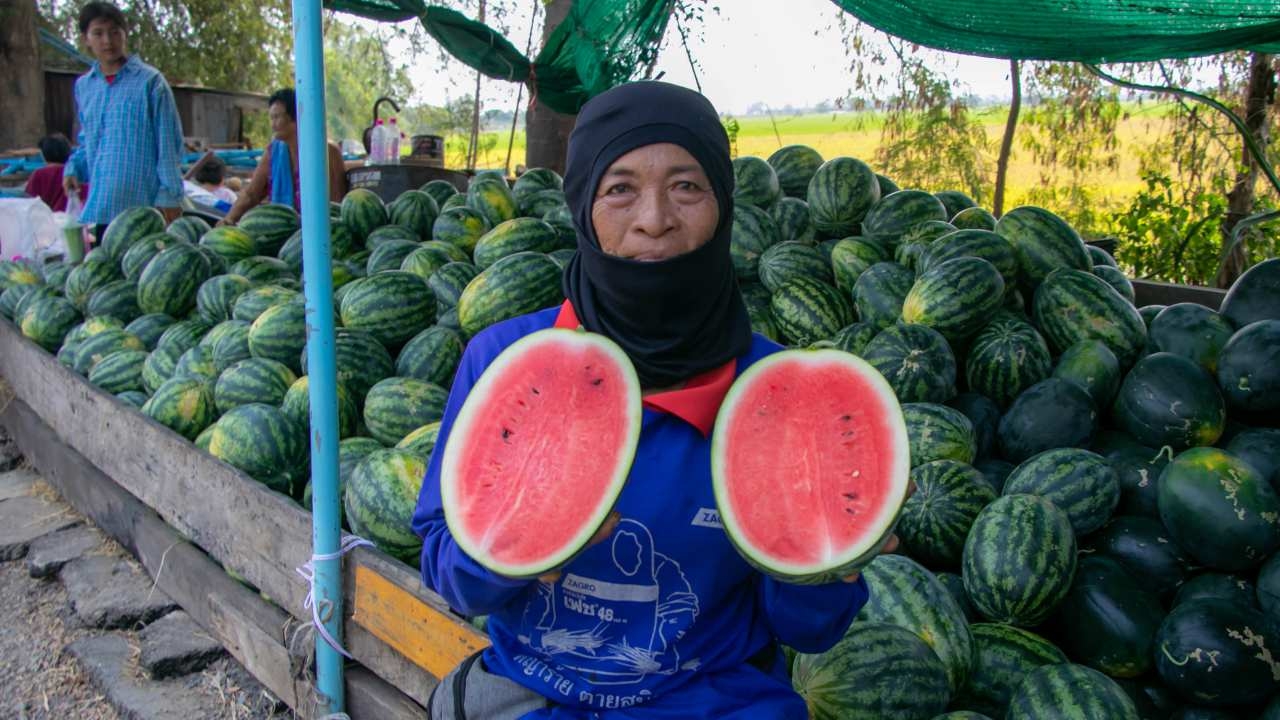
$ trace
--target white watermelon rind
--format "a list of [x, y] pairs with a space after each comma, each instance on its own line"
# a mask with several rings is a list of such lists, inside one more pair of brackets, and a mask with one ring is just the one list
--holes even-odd
[[[899, 402], [890, 385], [877, 370], [856, 355], [833, 349], [796, 349], [777, 352], [759, 360], [740, 375], [726, 395], [718, 412], [711, 446], [711, 469], [714, 494], [721, 521], [731, 542], [746, 561], [768, 575], [793, 584], [824, 584], [838, 581], [854, 573], [873, 559], [893, 531], [909, 490], [910, 458], [907, 431]], [[742, 529], [742, 523], [728, 500], [724, 470], [728, 449], [727, 434], [718, 431], [728, 426], [729, 419], [751, 383], [778, 364], [796, 361], [817, 364], [837, 363], [862, 377], [872, 388], [886, 414], [896, 450], [890, 474], [890, 492], [878, 515], [870, 521], [863, 540], [827, 562], [808, 564], [790, 563], [767, 555], [747, 541]]]
[[[515, 579], [532, 579], [563, 567], [582, 551], [607, 519], [624, 487], [638, 446], [642, 423], [642, 394], [638, 377], [626, 353], [615, 343], [604, 336], [580, 330], [549, 328], [532, 333], [514, 342], [495, 358], [472, 387], [455, 420], [445, 445], [440, 474], [442, 503], [448, 528], [456, 543], [469, 557], [496, 574]], [[531, 348], [546, 342], [586, 344], [603, 351], [614, 360], [621, 371], [627, 390], [626, 408], [622, 418], [629, 421], [625, 436], [626, 446], [619, 455], [619, 461], [598, 504], [580, 530], [561, 548], [549, 554], [543, 562], [515, 565], [502, 562], [493, 557], [462, 529], [452, 508], [457, 506], [457, 483], [464, 469], [457, 467], [461, 444], [451, 441], [456, 437], [463, 437], [477, 421], [480, 410], [503, 370]]]

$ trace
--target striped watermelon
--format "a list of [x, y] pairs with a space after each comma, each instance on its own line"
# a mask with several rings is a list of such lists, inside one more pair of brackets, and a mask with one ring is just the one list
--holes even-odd
[[363, 418], [370, 435], [387, 446], [393, 446], [416, 428], [441, 419], [448, 396], [447, 391], [436, 384], [414, 378], [392, 377], [377, 382], [368, 392], [363, 405]]
[[262, 255], [275, 256], [286, 241], [299, 229], [301, 222], [297, 211], [287, 205], [272, 203], [265, 203], [250, 210], [241, 217], [237, 226], [256, 240], [258, 254]]
[[556, 305], [562, 301], [561, 273], [557, 265], [544, 254], [523, 252], [505, 257], [483, 271], [471, 281], [458, 299], [457, 313], [464, 335], [469, 338], [492, 324], [536, 310]]
[[143, 366], [141, 377], [142, 384], [145, 391], [150, 394], [154, 394], [161, 385], [172, 376], [180, 354], [172, 348], [162, 348], [158, 347], [150, 352]]
[[1213, 445], [1223, 433], [1226, 419], [1225, 403], [1213, 378], [1200, 366], [1182, 356], [1161, 352], [1143, 358], [1134, 365], [1123, 381], [1112, 409], [1112, 421], [1142, 444], [1154, 447], [1170, 446], [1175, 452], [1193, 446]]
[[464, 191], [453, 195], [440, 204], [440, 208], [442, 213], [450, 209], [467, 207], [467, 195]]
[[246, 258], [260, 254], [257, 240], [244, 229], [233, 226], [221, 226], [211, 230], [200, 239], [199, 245], [212, 251], [222, 259], [225, 265], [230, 266]]
[[219, 370], [214, 359], [214, 350], [212, 346], [204, 345], [198, 345], [191, 348], [179, 356], [171, 377], [192, 377], [209, 381], [212, 391], [212, 385], [219, 375]]
[[429, 461], [437, 443], [438, 434], [441, 423], [437, 421], [422, 426], [410, 432], [396, 444], [396, 448], [410, 451], [420, 456], [425, 461]]
[[[302, 427], [308, 427], [310, 423], [310, 401], [308, 375], [297, 378], [285, 393], [281, 406], [281, 411], [295, 423]], [[337, 383], [335, 387], [338, 404], [338, 412], [337, 416], [339, 439], [345, 439], [355, 434], [360, 413], [354, 399], [342, 383]]]
[[1022, 206], [1009, 211], [1002, 216], [997, 223], [995, 232], [1006, 238], [1017, 251], [1022, 278], [1029, 288], [1035, 288], [1054, 270], [1066, 268], [1088, 273], [1092, 268], [1092, 261], [1078, 233], [1060, 217], [1045, 209], [1033, 206]]
[[64, 289], [65, 296], [75, 308], [83, 312], [92, 293], [106, 284], [124, 278], [117, 265], [104, 255], [93, 257], [86, 257], [82, 263], [74, 267], [68, 275]]
[[121, 350], [108, 355], [95, 365], [88, 375], [88, 381], [108, 393], [116, 394], [128, 391], [139, 391], [143, 389], [141, 378], [142, 369], [148, 355], [146, 351], [132, 350]]
[[933, 194], [944, 206], [948, 219], [953, 217], [961, 211], [967, 209], [977, 207], [977, 202], [964, 193], [959, 191], [951, 190], [945, 190]]
[[904, 506], [897, 530], [905, 553], [930, 567], [939, 568], [958, 568], [965, 540], [976, 516], [986, 505], [995, 500], [996, 495], [982, 473], [971, 466], [957, 461], [944, 459], [917, 465], [910, 473], [916, 490]]
[[866, 346], [878, 333], [878, 329], [868, 323], [856, 322], [840, 330], [832, 339], [833, 346], [837, 349], [861, 356]]
[[1040, 452], [1054, 448], [1073, 447], [1088, 447], [1092, 442], [1098, 427], [1098, 413], [1089, 395], [1077, 385], [1057, 378], [1047, 378], [1024, 391], [1009, 407], [1000, 421], [997, 436], [1001, 458], [1017, 464]]
[[1076, 534], [1082, 536], [1098, 530], [1109, 520], [1120, 501], [1120, 491], [1115, 472], [1105, 458], [1090, 451], [1073, 448], [1057, 448], [1037, 454], [1018, 465], [1005, 481], [1003, 495], [1025, 494], [1039, 496], [1051, 502], [1066, 513]]
[[806, 346], [819, 340], [830, 338], [853, 321], [855, 317], [853, 305], [846, 296], [827, 283], [808, 277], [795, 277], [784, 284], [774, 292], [771, 302], [771, 312], [777, 328], [793, 345]]
[[161, 313], [181, 318], [195, 308], [198, 288], [210, 275], [208, 260], [193, 246], [183, 243], [177, 243], [166, 248], [148, 263], [138, 282], [137, 299], [139, 308], [145, 313]]
[[380, 243], [372, 252], [366, 264], [366, 274], [371, 275], [386, 272], [399, 270], [407, 257], [420, 247], [418, 242], [412, 240], [394, 239]]
[[[458, 190], [449, 181], [438, 179], [427, 182], [419, 189], [436, 199], [437, 205], [441, 205], [451, 197], [458, 194]], [[529, 172], [532, 172], [537, 169], [533, 169]]]
[[350, 232], [357, 246], [363, 246], [367, 237], [377, 228], [389, 223], [389, 218], [385, 204], [374, 192], [364, 188], [350, 190], [343, 198], [340, 209], [340, 218], [342, 223]]
[[264, 482], [270, 479], [272, 488], [284, 492], [290, 491], [279, 478], [300, 467], [306, 461], [307, 435], [305, 427], [294, 423], [276, 406], [259, 403], [251, 403], [237, 406], [214, 423], [208, 442], [208, 452], [254, 478]]
[[213, 384], [206, 378], [184, 376], [167, 379], [157, 388], [152, 396], [141, 408], [141, 412], [190, 440], [194, 439], [218, 417], [213, 396]]
[[188, 349], [197, 345], [201, 339], [209, 330], [211, 326], [199, 320], [183, 320], [175, 323], [167, 329], [162, 334], [156, 344], [157, 348], [173, 349], [179, 356]]
[[548, 168], [530, 168], [516, 178], [512, 186], [512, 193], [519, 200], [530, 195], [549, 190], [563, 190], [563, 178], [553, 170]]
[[249, 358], [234, 363], [221, 372], [217, 379], [214, 390], [215, 405], [219, 413], [224, 415], [239, 406], [254, 402], [280, 405], [284, 400], [286, 394], [297, 378], [289, 368], [281, 363], [263, 358]]
[[172, 220], [166, 228], [166, 232], [182, 241], [195, 244], [211, 229], [210, 225], [201, 217], [185, 215]]
[[435, 296], [438, 310], [447, 310], [456, 306], [458, 301], [466, 287], [480, 272], [477, 267], [468, 262], [449, 262], [442, 266], [428, 278], [427, 283]]
[[873, 265], [858, 277], [853, 288], [853, 296], [859, 317], [864, 321], [881, 328], [886, 328], [896, 323], [901, 316], [902, 304], [914, 283], [914, 274], [910, 269], [893, 262], [881, 262]]
[[919, 275], [903, 301], [902, 320], [907, 323], [929, 326], [951, 341], [963, 339], [980, 329], [1000, 305], [1004, 290], [1004, 282], [998, 270], [986, 260], [974, 257], [960, 257], [935, 265]]
[[1107, 265], [1100, 265], [1093, 268], [1092, 273], [1106, 282], [1123, 298], [1132, 306], [1135, 302], [1135, 291], [1131, 282], [1118, 268]]
[[571, 212], [567, 206], [560, 206], [543, 214], [542, 219], [555, 229], [560, 240], [562, 248], [576, 248], [577, 240], [576, 230]]
[[849, 157], [838, 157], [825, 162], [815, 172], [809, 184], [806, 195], [815, 229], [820, 233], [829, 237], [844, 237], [856, 234], [860, 224], [870, 208], [880, 199], [880, 189], [874, 173], [865, 163]]
[[1037, 625], [1048, 617], [1069, 590], [1076, 566], [1076, 541], [1068, 516], [1049, 501], [1030, 495], [1005, 495], [991, 503], [979, 513], [966, 540], [962, 560], [962, 575], [966, 591], [975, 609], [990, 620], [1024, 627]]
[[376, 274], [353, 282], [349, 291], [344, 294], [340, 309], [342, 322], [345, 327], [367, 331], [389, 349], [399, 347], [434, 321], [434, 299], [429, 289], [416, 275], [397, 270]]
[[228, 273], [243, 276], [256, 285], [271, 283], [279, 283], [287, 279], [291, 280], [295, 279], [294, 273], [285, 262], [275, 257], [258, 255], [242, 259], [228, 268]]
[[867, 237], [880, 239], [890, 242], [896, 242], [901, 234], [909, 228], [928, 221], [946, 221], [949, 217], [943, 204], [933, 195], [925, 191], [908, 189], [896, 192], [883, 196], [869, 208], [862, 222], [862, 233]]
[[[79, 343], [73, 354], [72, 369], [79, 374], [87, 377], [97, 363], [110, 354], [123, 350], [144, 351], [145, 347], [140, 339], [121, 329], [112, 328], [96, 332]], [[39, 309], [39, 304], [29, 309], [28, 314]], [[40, 302], [51, 302], [47, 300]]]
[[1128, 367], [1139, 357], [1147, 338], [1146, 327], [1136, 309], [1102, 280], [1091, 274], [1075, 270], [1059, 270], [1050, 274], [1036, 291], [1034, 305], [1036, 323], [1055, 350], [1062, 352], [1079, 342], [1087, 340], [1099, 340], [1111, 349], [1123, 367]]
[[807, 204], [804, 200], [792, 197], [782, 197], [770, 210], [771, 217], [774, 221], [780, 241], [795, 241], [810, 245], [816, 244], [809, 211]]
[[120, 263], [121, 269], [125, 279], [137, 282], [147, 264], [162, 250], [170, 245], [181, 241], [169, 234], [161, 232], [145, 237], [133, 244], [125, 254]]
[[972, 463], [976, 452], [976, 444], [971, 423], [965, 415], [959, 411], [943, 405], [922, 402], [902, 404], [911, 450], [911, 464], [913, 468], [938, 460], [951, 460], [962, 463]]
[[67, 334], [73, 327], [81, 322], [81, 315], [69, 300], [59, 297], [45, 297], [27, 306], [18, 323], [23, 335], [39, 345], [49, 352], [56, 352]]
[[965, 374], [970, 389], [989, 398], [1002, 407], [1007, 406], [1024, 390], [1049, 376], [1052, 361], [1045, 341], [1030, 324], [1007, 318], [997, 318], [986, 325], [972, 340], [965, 362]]
[[0, 312], [4, 317], [13, 320], [16, 315], [16, 307], [24, 297], [32, 292], [36, 289], [37, 285], [20, 284], [11, 286], [0, 293]]
[[163, 232], [165, 228], [163, 216], [154, 207], [134, 207], [124, 210], [112, 219], [103, 235], [101, 248], [110, 260], [118, 265], [133, 244], [150, 235]]
[[475, 264], [483, 270], [502, 258], [518, 252], [527, 251], [544, 253], [557, 249], [560, 245], [559, 237], [551, 226], [537, 218], [521, 217], [505, 221], [495, 226], [478, 240], [474, 249]]
[[830, 260], [832, 280], [836, 287], [852, 297], [856, 281], [870, 267], [886, 259], [880, 247], [857, 237], [840, 239], [831, 247]]
[[469, 255], [474, 252], [478, 240], [489, 231], [492, 226], [480, 212], [468, 207], [459, 207], [442, 210], [432, 227], [432, 239], [458, 247]]
[[250, 324], [243, 321], [231, 320], [215, 325], [201, 341], [200, 345], [211, 349], [213, 362], [216, 369], [220, 373], [239, 361], [252, 357], [248, 344], [248, 337]]
[[778, 231], [773, 219], [765, 210], [749, 205], [734, 205], [730, 247], [731, 257], [737, 277], [744, 281], [752, 281], [758, 277], [759, 258], [767, 249], [778, 241]]
[[1015, 288], [1019, 278], [1019, 267], [1017, 255], [1011, 244], [1003, 237], [996, 233], [984, 230], [967, 229], [954, 231], [938, 238], [920, 258], [919, 270], [923, 272], [946, 261], [963, 257], [976, 257], [986, 260], [998, 270], [1007, 288]]
[[832, 283], [831, 265], [817, 248], [794, 241], [778, 242], [764, 251], [759, 260], [758, 273], [762, 284], [771, 292], [775, 292], [790, 280], [799, 277], [811, 278], [828, 284]]
[[957, 691], [964, 686], [970, 673], [974, 649], [972, 636], [962, 611], [946, 589], [929, 571], [911, 559], [901, 555], [884, 554], [877, 557], [862, 570], [868, 585], [870, 598], [858, 615], [858, 622], [887, 623], [906, 629], [915, 634], [931, 648], [943, 663], [951, 693]]
[[159, 314], [149, 314], [140, 316], [129, 323], [124, 329], [129, 333], [139, 338], [147, 351], [153, 350], [164, 333], [177, 321], [167, 315]]
[[952, 704], [987, 714], [994, 718], [1003, 718], [1009, 700], [1026, 675], [1039, 667], [1067, 663], [1067, 658], [1061, 650], [1045, 639], [1029, 631], [1005, 624], [975, 623], [970, 626], [975, 646], [974, 665], [967, 684]]
[[433, 274], [447, 263], [439, 254], [432, 249], [418, 246], [414, 248], [402, 261], [399, 269], [416, 275], [426, 283]]
[[880, 332], [864, 348], [862, 356], [883, 375], [903, 402], [945, 402], [956, 394], [956, 361], [947, 341], [933, 329], [920, 325], [891, 325]]
[[128, 390], [115, 395], [117, 398], [134, 408], [140, 410], [142, 406], [150, 397], [144, 392], [136, 390]]
[[1092, 555], [1081, 558], [1070, 591], [1056, 613], [1054, 624], [1064, 630], [1061, 634], [1064, 647], [1073, 660], [1118, 678], [1134, 678], [1146, 673], [1153, 663], [1152, 642], [1165, 613], [1157, 597], [1149, 592], [1117, 561], [1106, 556]]
[[387, 206], [390, 223], [412, 229], [421, 241], [431, 239], [432, 228], [439, 213], [439, 207], [434, 198], [428, 194], [417, 190], [406, 190]]
[[359, 462], [352, 473], [344, 491], [344, 504], [347, 520], [353, 532], [374, 542], [378, 548], [399, 559], [416, 565], [421, 548], [421, 539], [413, 532], [411, 521], [426, 469], [426, 460], [407, 450], [387, 449], [372, 452]]
[[247, 337], [248, 352], [254, 357], [273, 360], [284, 365], [296, 374], [301, 372], [301, 355], [306, 345], [306, 315], [305, 304], [298, 302], [289, 302], [268, 308], [249, 326]]
[[409, 228], [399, 225], [386, 225], [375, 229], [370, 233], [365, 242], [365, 248], [372, 253], [385, 244], [396, 243], [410, 243], [415, 246], [421, 241], [416, 233]]
[[518, 215], [533, 218], [542, 218], [549, 213], [565, 206], [567, 200], [562, 190], [549, 188], [517, 197]]
[[881, 720], [885, 718], [932, 718], [946, 707], [950, 694], [946, 669], [931, 648], [912, 632], [891, 624], [858, 622], [854, 624], [835, 646], [820, 655], [797, 654], [791, 673], [793, 688], [805, 699], [811, 720]]
[[[386, 348], [368, 332], [349, 328], [336, 328], [335, 333], [335, 358], [337, 367], [338, 381], [349, 389], [358, 405], [363, 404], [366, 394], [374, 384], [394, 374], [394, 363]], [[308, 372], [306, 352], [300, 361], [303, 374]]]
[[1057, 364], [1051, 373], [1052, 377], [1063, 379], [1076, 384], [1088, 393], [1097, 407], [1105, 408], [1110, 406], [1120, 385], [1121, 371], [1118, 359], [1106, 344], [1097, 340], [1083, 340], [1067, 348], [1058, 359]]
[[774, 169], [781, 192], [792, 198], [805, 199], [811, 179], [823, 163], [823, 158], [817, 151], [810, 147], [802, 145], [789, 145], [776, 150], [766, 161]]
[[277, 305], [293, 302], [301, 302], [302, 295], [296, 291], [281, 287], [277, 285], [264, 285], [247, 291], [239, 295], [232, 304], [231, 319], [253, 322], [266, 310]]
[[949, 222], [959, 229], [974, 229], [994, 231], [997, 224], [996, 218], [988, 211], [982, 208], [975, 207], [962, 210], [954, 215]]
[[742, 204], [751, 205], [767, 210], [775, 204], [781, 195], [780, 181], [773, 167], [762, 158], [751, 156], [739, 156], [732, 161], [734, 180], [733, 198], [735, 205]]
[[450, 387], [457, 367], [461, 359], [465, 344], [460, 333], [452, 329], [434, 326], [424, 330], [409, 341], [400, 351], [396, 360], [396, 375], [407, 378], [415, 378], [443, 387]]
[[1042, 666], [1030, 672], [1017, 687], [1010, 698], [1004, 720], [1138, 720], [1139, 716], [1133, 702], [1119, 685], [1102, 673], [1084, 666], [1069, 663]]
[[516, 217], [518, 210], [514, 195], [503, 178], [477, 177], [472, 180], [467, 192], [467, 206], [477, 211], [487, 222], [490, 227], [495, 227], [501, 223]]
[[212, 277], [201, 284], [197, 291], [196, 300], [197, 313], [203, 321], [212, 325], [232, 318], [232, 311], [235, 299], [252, 288], [252, 283], [244, 276], [223, 274]]
[[85, 315], [91, 317], [110, 316], [120, 320], [125, 323], [131, 322], [142, 314], [137, 304], [137, 284], [126, 280], [118, 280], [106, 284], [94, 291], [86, 304]]

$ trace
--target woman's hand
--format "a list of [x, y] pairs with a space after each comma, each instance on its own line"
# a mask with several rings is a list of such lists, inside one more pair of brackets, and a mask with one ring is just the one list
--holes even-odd
[[[613, 533], [620, 520], [620, 514], [615, 511], [610, 513], [600, 528], [596, 533], [589, 541], [586, 546], [588, 548], [598, 544], [609, 538]], [[553, 583], [557, 581], [561, 575], [561, 570], [555, 570], [538, 576], [539, 581], [545, 583]]]

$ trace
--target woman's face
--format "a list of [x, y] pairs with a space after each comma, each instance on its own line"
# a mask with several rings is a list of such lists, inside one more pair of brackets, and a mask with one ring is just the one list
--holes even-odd
[[268, 114], [272, 131], [276, 138], [283, 140], [287, 140], [293, 137], [296, 133], [296, 123], [290, 116], [288, 112], [282, 103], [276, 102], [269, 105]]
[[620, 157], [610, 166], [601, 179], [592, 206], [591, 218], [600, 247], [607, 254], [639, 261], [660, 261], [692, 251], [711, 240], [719, 221], [719, 207], [708, 177], [696, 159], [682, 147], [668, 142], [638, 148]]

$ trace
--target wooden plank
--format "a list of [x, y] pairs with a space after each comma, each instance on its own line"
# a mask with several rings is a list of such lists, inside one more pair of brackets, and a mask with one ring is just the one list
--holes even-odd
[[442, 677], [466, 658], [489, 644], [473, 628], [431, 608], [383, 576], [365, 567], [356, 566], [354, 570], [352, 620], [404, 656], [436, 677]]
[[353, 720], [428, 720], [429, 712], [421, 706], [409, 700], [403, 695], [365, 668], [357, 667], [348, 667], [345, 672], [346, 710]]
[[1131, 281], [1134, 287], [1137, 306], [1152, 305], [1167, 305], [1186, 302], [1198, 303], [1216, 311], [1220, 308], [1222, 301], [1226, 294], [1224, 289], [1166, 283], [1147, 280], [1136, 279]]

